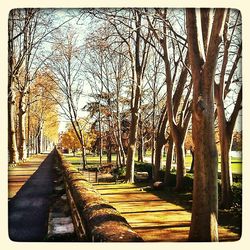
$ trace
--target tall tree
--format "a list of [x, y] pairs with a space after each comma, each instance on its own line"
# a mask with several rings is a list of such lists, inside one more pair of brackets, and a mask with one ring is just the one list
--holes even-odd
[[186, 9], [186, 24], [188, 40], [189, 55], [189, 59], [191, 67], [193, 83], [193, 104], [192, 127], [192, 136], [195, 149], [193, 199], [191, 225], [189, 235], [189, 240], [194, 241], [218, 241], [218, 193], [217, 182], [218, 160], [217, 151], [215, 143], [214, 120], [214, 97], [213, 93], [215, 72], [220, 44], [222, 40], [224, 26], [227, 13], [226, 9], [216, 9], [213, 18], [212, 10], [204, 9]]
[[124, 62], [122, 53], [118, 53], [108, 46], [104, 48], [100, 49], [100, 45], [101, 41], [98, 41], [99, 45], [91, 43], [91, 49], [88, 54], [89, 59], [85, 66], [86, 70], [88, 82], [91, 87], [92, 93], [90, 97], [94, 99], [88, 105], [93, 116], [98, 113], [96, 120], [103, 122], [103, 126], [99, 124], [99, 128], [104, 127], [106, 129], [99, 135], [106, 141], [107, 155], [108, 162], [111, 162], [111, 153], [112, 145], [115, 141], [117, 152], [118, 166], [125, 165], [125, 160], [126, 158], [121, 136], [122, 135], [121, 126], [121, 111], [123, 105], [121, 101], [123, 99], [122, 94], [122, 88], [124, 80]]
[[[161, 48], [160, 52], [155, 45], [151, 44], [161, 56], [164, 62], [167, 89], [166, 108], [166, 112], [168, 119], [171, 134], [175, 145], [177, 158], [176, 188], [177, 191], [183, 188], [183, 178], [186, 173], [184, 161], [184, 141], [186, 134], [188, 125], [191, 117], [191, 113], [189, 100], [191, 91], [192, 82], [188, 79], [189, 65], [185, 43], [185, 39], [181, 38], [181, 41], [179, 41], [176, 33], [170, 22], [170, 16], [167, 15], [167, 9], [158, 9], [154, 12], [157, 19], [150, 20], [150, 15], [148, 15], [148, 22], [150, 27], [153, 32], [155, 38], [158, 42]], [[177, 82], [174, 92], [174, 83]], [[161, 19], [157, 24], [155, 20]], [[173, 60], [169, 57], [171, 53]], [[168, 148], [171, 150], [172, 146]], [[184, 91], [186, 86], [186, 91]]]
[[[138, 10], [133, 10], [132, 15], [135, 27], [134, 47], [134, 55], [131, 50], [130, 53], [131, 57], [132, 71], [133, 89], [131, 103], [131, 120], [129, 138], [129, 142], [127, 158], [126, 167], [126, 181], [133, 183], [134, 181], [134, 160], [136, 147], [136, 143], [138, 128], [138, 121], [140, 109], [141, 87], [143, 75], [147, 60], [148, 49], [148, 45], [142, 38], [143, 34], [142, 33], [142, 13]], [[130, 49], [132, 44], [128, 44]]]
[[39, 72], [34, 80], [34, 82], [31, 86], [29, 95], [30, 95], [28, 106], [29, 106], [29, 113], [30, 117], [29, 121], [29, 132], [31, 140], [30, 146], [34, 154], [35, 153], [41, 153], [45, 149], [43, 143], [46, 137], [50, 142], [56, 143], [58, 139], [58, 132], [59, 122], [58, 111], [58, 107], [55, 101], [51, 97], [50, 93], [56, 93], [56, 87], [52, 81]]
[[[15, 9], [10, 12], [9, 19], [9, 86], [8, 90], [9, 102], [8, 112], [9, 120], [9, 148], [10, 162], [17, 161], [10, 158], [16, 158], [15, 140], [13, 135], [17, 132], [19, 157], [20, 160], [25, 160], [27, 156], [26, 143], [27, 145], [26, 130], [25, 132], [26, 115], [28, 107], [29, 91], [31, 83], [32, 84], [37, 72], [43, 63], [43, 59], [39, 58], [38, 54], [44, 54], [44, 43], [46, 38], [55, 30], [69, 20], [69, 19], [59, 24], [54, 22], [54, 10], [49, 10], [43, 11], [39, 9], [28, 8], [26, 9]], [[13, 122], [13, 107], [16, 100], [14, 100], [17, 93], [18, 97], [18, 104], [17, 108], [18, 120], [18, 131], [14, 131]]]
[[[232, 184], [232, 175], [230, 153], [232, 142], [233, 132], [238, 114], [241, 108], [242, 98], [242, 87], [235, 85], [235, 82], [241, 82], [241, 72], [237, 72], [239, 67], [241, 56], [242, 46], [240, 37], [238, 43], [236, 38], [240, 35], [236, 28], [239, 22], [240, 16], [240, 12], [236, 13], [236, 18], [233, 22], [231, 31], [229, 35], [229, 26], [232, 21], [230, 23], [230, 12], [232, 15], [234, 11], [228, 11], [225, 27], [224, 26], [223, 38], [224, 42], [223, 57], [220, 70], [220, 76], [218, 82], [215, 86], [215, 96], [217, 112], [219, 133], [219, 137], [221, 153], [221, 181], [222, 189], [221, 207], [229, 208], [232, 202], [232, 192], [231, 188]], [[230, 106], [234, 108], [232, 110], [227, 116], [226, 111], [226, 106], [230, 99]], [[234, 51], [233, 59], [230, 63], [230, 58], [229, 51]], [[232, 91], [234, 96], [236, 96], [236, 101], [232, 95]], [[233, 104], [231, 100], [235, 102]]]
[[[145, 72], [145, 77], [147, 81], [145, 85], [148, 86], [148, 91], [143, 94], [142, 98], [146, 100], [149, 104], [146, 110], [150, 110], [151, 114], [149, 112], [151, 119], [152, 128], [151, 137], [151, 162], [155, 169], [160, 169], [161, 161], [161, 154], [163, 146], [165, 142], [164, 138], [165, 136], [165, 125], [164, 127], [162, 135], [157, 135], [159, 132], [157, 127], [160, 127], [159, 122], [162, 122], [161, 115], [161, 109], [163, 108], [165, 100], [165, 94], [164, 90], [163, 90], [165, 86], [162, 60], [158, 53], [156, 53], [152, 50], [149, 55], [147, 69]], [[155, 156], [158, 155], [159, 157]], [[160, 151], [159, 149], [160, 146]]]
[[27, 11], [25, 13], [16, 9], [11, 11], [9, 15], [8, 44], [8, 105], [8, 137], [9, 159], [9, 163], [15, 163], [18, 161], [18, 157], [16, 137], [15, 124], [14, 120], [15, 112], [16, 95], [15, 86], [15, 79], [19, 72], [19, 71], [23, 64], [27, 52], [27, 48], [25, 43], [21, 44], [22, 48], [19, 47], [20, 43], [16, 44], [18, 40], [23, 39], [25, 33], [26, 35], [27, 33], [29, 23], [32, 18], [33, 14], [29, 15]]
[[55, 52], [47, 60], [45, 64], [46, 66], [45, 74], [57, 85], [58, 89], [57, 97], [51, 92], [51, 97], [57, 102], [63, 112], [64, 115], [71, 123], [78, 139], [81, 145], [83, 167], [86, 168], [86, 148], [85, 141], [83, 133], [83, 128], [79, 121], [79, 102], [83, 95], [84, 84], [83, 83], [82, 66], [85, 55], [82, 53], [83, 49], [78, 43], [78, 38], [75, 31], [72, 26], [73, 25], [69, 25], [58, 31], [54, 34], [54, 42], [51, 49]]

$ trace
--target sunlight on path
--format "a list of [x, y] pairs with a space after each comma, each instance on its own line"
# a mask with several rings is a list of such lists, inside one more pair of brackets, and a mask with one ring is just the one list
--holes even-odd
[[35, 155], [29, 158], [26, 162], [20, 163], [15, 167], [9, 168], [8, 173], [8, 197], [9, 199], [14, 197], [15, 195], [23, 185], [38, 168], [47, 156], [47, 154], [38, 154], [40, 155]]
[[[102, 194], [104, 199], [110, 202], [110, 204], [116, 208], [126, 219], [133, 229], [146, 241], [187, 241], [191, 218], [191, 213], [180, 206], [164, 200], [152, 193], [144, 191], [142, 188], [132, 184], [97, 183], [93, 186]], [[228, 230], [223, 228], [219, 228], [220, 241], [233, 241], [239, 238], [238, 234], [233, 233]]]

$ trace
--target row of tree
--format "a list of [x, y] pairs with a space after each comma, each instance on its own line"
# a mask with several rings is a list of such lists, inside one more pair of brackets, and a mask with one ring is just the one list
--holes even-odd
[[8, 127], [9, 163], [15, 163], [20, 160], [24, 160], [32, 153], [38, 153], [45, 149], [57, 140], [57, 135], [58, 121], [57, 110], [53, 102], [50, 101], [46, 92], [43, 87], [43, 81], [42, 76], [39, 72], [42, 62], [37, 60], [38, 55], [42, 50], [44, 40], [50, 33], [47, 28], [52, 21], [47, 12], [46, 14], [36, 9], [14, 9], [9, 13], [8, 50], [9, 51], [8, 58]]
[[[17, 147], [20, 161], [26, 158], [25, 152], [26, 148], [30, 149], [32, 138], [42, 141], [38, 136], [43, 130], [49, 141], [54, 140], [58, 124], [58, 115], [67, 119], [71, 125], [63, 139], [69, 142], [72, 131], [77, 139], [82, 153], [83, 166], [86, 167], [86, 150], [89, 146], [89, 137], [94, 125], [97, 133], [101, 163], [103, 142], [107, 150], [110, 162], [113, 147], [117, 155], [118, 166], [126, 166], [126, 182], [134, 182], [134, 169], [135, 153], [138, 148], [138, 160], [143, 160], [144, 145], [150, 145], [152, 154], [153, 174], [154, 182], [159, 180], [159, 171], [162, 166], [162, 153], [165, 145], [167, 149], [167, 156], [165, 182], [167, 182], [170, 173], [173, 153], [175, 147], [177, 168], [176, 175], [176, 190], [182, 190], [186, 172], [184, 146], [188, 129], [192, 129], [192, 151], [195, 155], [194, 160], [194, 182], [192, 224], [190, 232], [190, 240], [218, 240], [217, 224], [218, 198], [217, 182], [218, 160], [215, 136], [215, 126], [218, 130], [221, 155], [222, 191], [222, 206], [230, 206], [232, 178], [230, 163], [230, 153], [234, 128], [241, 106], [242, 95], [241, 78], [241, 19], [239, 11], [222, 9], [89, 9], [68, 11], [63, 17], [54, 10], [25, 9], [11, 11], [9, 19], [9, 80], [8, 84], [9, 148], [9, 162], [17, 162]], [[37, 122], [31, 122], [37, 116]], [[34, 131], [30, 129], [34, 125]]]
[[[166, 171], [170, 173], [173, 145], [176, 151], [177, 171], [176, 191], [183, 187], [183, 179], [185, 175], [184, 152], [184, 141], [189, 127], [192, 113], [193, 141], [197, 163], [202, 169], [212, 168], [214, 172], [210, 177], [216, 180], [217, 172], [217, 162], [215, 140], [215, 125], [218, 129], [221, 157], [222, 179], [222, 206], [230, 205], [232, 178], [230, 163], [230, 154], [233, 132], [237, 117], [241, 109], [242, 92], [240, 63], [242, 46], [240, 29], [241, 21], [239, 12], [230, 10], [209, 10], [193, 11], [190, 15], [190, 23], [186, 10], [149, 9], [135, 9], [130, 11], [118, 10], [88, 10], [89, 15], [99, 21], [98, 27], [90, 36], [87, 46], [89, 65], [84, 73], [89, 75], [89, 80], [97, 93], [94, 98], [99, 104], [104, 100], [109, 110], [109, 119], [116, 125], [114, 131], [118, 131], [117, 136], [117, 142], [121, 141], [120, 125], [122, 121], [119, 114], [127, 111], [131, 113], [129, 132], [129, 142], [126, 163], [126, 181], [134, 182], [134, 157], [137, 143], [140, 148], [143, 144], [143, 131], [149, 126], [153, 130], [152, 147], [152, 161], [154, 165], [153, 180], [158, 181], [163, 146], [168, 143], [168, 153]], [[127, 82], [132, 82], [131, 90], [127, 90]], [[206, 109], [206, 119], [201, 117]], [[197, 171], [203, 176], [205, 170]], [[121, 143], [119, 151], [124, 151]], [[122, 101], [120, 95], [126, 96]], [[208, 163], [201, 164], [203, 160]], [[105, 92], [105, 96], [100, 94]]]

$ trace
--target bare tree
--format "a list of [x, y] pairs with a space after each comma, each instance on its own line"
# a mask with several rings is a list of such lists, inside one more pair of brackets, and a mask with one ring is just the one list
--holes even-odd
[[86, 150], [85, 141], [84, 137], [82, 124], [80, 123], [79, 108], [79, 102], [83, 95], [84, 83], [83, 85], [82, 67], [84, 59], [84, 53], [82, 53], [83, 49], [78, 43], [77, 36], [72, 26], [68, 25], [65, 29], [57, 32], [54, 36], [54, 43], [52, 48], [54, 51], [53, 55], [45, 62], [46, 68], [45, 72], [49, 78], [58, 86], [58, 90], [57, 97], [62, 97], [57, 99], [53, 94], [51, 95], [57, 102], [63, 112], [64, 115], [71, 123], [78, 139], [81, 145], [83, 167], [86, 168]]
[[125, 160], [126, 158], [122, 141], [121, 120], [121, 116], [120, 112], [123, 105], [121, 101], [123, 99], [122, 95], [124, 94], [122, 90], [125, 80], [127, 80], [127, 59], [124, 53], [127, 54], [123, 45], [117, 46], [113, 40], [114, 31], [107, 22], [98, 28], [96, 32], [91, 33], [87, 42], [86, 48], [88, 52], [88, 62], [85, 63], [85, 70], [88, 83], [91, 87], [94, 99], [95, 100], [89, 104], [96, 102], [101, 103], [102, 119], [106, 129], [102, 135], [106, 135], [105, 142], [106, 140], [107, 158], [108, 162], [111, 162], [111, 151], [113, 150], [112, 146], [115, 142], [117, 153], [118, 166], [125, 166]]
[[27, 34], [28, 26], [33, 16], [34, 12], [30, 11], [21, 12], [17, 10], [13, 10], [10, 12], [9, 19], [8, 42], [8, 52], [9, 50], [8, 59], [8, 110], [8, 133], [9, 163], [15, 163], [18, 161], [18, 157], [15, 126], [14, 120], [15, 110], [16, 95], [15, 86], [15, 78], [19, 73], [19, 71], [22, 66], [25, 59], [26, 54], [28, 50], [26, 43], [23, 43], [23, 48], [19, 47], [20, 53], [16, 53], [16, 42], [20, 39], [24, 39]]
[[[229, 31], [230, 19], [230, 13], [234, 15], [233, 11], [228, 12], [223, 34], [224, 46], [221, 66], [219, 75], [220, 75], [218, 84], [215, 84], [215, 96], [217, 112], [221, 154], [221, 175], [222, 193], [221, 206], [226, 208], [230, 207], [232, 200], [232, 192], [231, 188], [232, 184], [232, 173], [231, 168], [230, 153], [232, 142], [233, 132], [238, 114], [241, 108], [242, 98], [242, 86], [239, 87], [234, 83], [241, 82], [241, 74], [237, 68], [239, 68], [242, 48], [241, 39], [236, 39], [239, 35], [236, 29], [240, 18], [240, 12], [236, 13], [236, 18], [232, 26], [231, 31]], [[229, 101], [230, 108], [234, 107], [230, 113], [227, 116], [226, 111], [226, 106]], [[233, 52], [233, 61], [231, 58], [230, 51]], [[233, 96], [236, 96], [236, 100], [234, 100], [232, 104]], [[236, 51], [233, 50], [236, 46]]]
[[[160, 50], [153, 44], [151, 44], [160, 55], [164, 61], [167, 90], [166, 107], [166, 113], [170, 128], [170, 133], [173, 139], [175, 145], [177, 158], [176, 188], [177, 191], [183, 188], [183, 178], [186, 173], [184, 161], [184, 141], [191, 116], [190, 102], [189, 101], [192, 83], [188, 78], [189, 66], [186, 48], [186, 42], [184, 38], [179, 41], [176, 33], [170, 22], [170, 15], [167, 16], [167, 9], [156, 9], [152, 20], [151, 13], [147, 13], [147, 20], [156, 40], [157, 40], [162, 50]], [[175, 83], [175, 91], [173, 96], [174, 85]], [[172, 145], [167, 149], [172, 150]], [[173, 59], [170, 59], [170, 54], [172, 55]], [[169, 155], [171, 158], [171, 152], [169, 151]], [[159, 167], [157, 165], [156, 172]], [[163, 130], [167, 128], [164, 126]]]
[[131, 98], [131, 118], [129, 134], [129, 143], [127, 156], [126, 169], [126, 176], [125, 178], [127, 182], [134, 182], [134, 159], [135, 155], [137, 138], [138, 126], [138, 121], [140, 109], [141, 87], [149, 49], [148, 44], [144, 41], [150, 38], [150, 32], [142, 27], [143, 21], [141, 10], [137, 9], [133, 9], [123, 10], [116, 9], [112, 10], [109, 9], [105, 11], [101, 10], [95, 11], [91, 11], [91, 14], [97, 17], [102, 19], [106, 19], [107, 21], [115, 31], [120, 43], [124, 44], [127, 48], [127, 52], [131, 65], [131, 82], [132, 87]]
[[156, 126], [163, 127], [160, 125], [158, 125], [160, 121], [164, 121], [162, 120], [160, 112], [161, 112], [163, 103], [165, 99], [164, 94], [165, 94], [164, 87], [165, 86], [163, 69], [162, 60], [158, 53], [154, 53], [154, 50], [152, 50], [149, 57], [148, 67], [145, 73], [145, 77], [147, 81], [147, 84], [149, 87], [148, 91], [143, 98], [147, 98], [148, 95], [148, 101], [150, 105], [150, 109], [152, 113], [151, 118], [152, 116], [152, 127], [151, 150], [151, 162], [155, 169], [159, 169], [161, 164], [161, 156], [162, 148], [165, 143], [165, 132], [166, 124], [164, 128], [160, 134]]
[[[9, 125], [9, 150], [10, 162], [16, 162], [17, 155], [16, 150], [15, 133], [18, 133], [18, 142], [19, 160], [25, 160], [27, 156], [26, 143], [29, 148], [29, 130], [28, 133], [28, 142], [27, 144], [26, 132], [26, 128], [25, 124], [27, 119], [26, 116], [27, 110], [29, 106], [28, 102], [29, 96], [29, 89], [35, 78], [37, 72], [43, 63], [43, 60], [38, 59], [38, 54], [43, 53], [43, 48], [45, 40], [52, 32], [67, 22], [72, 18], [66, 20], [59, 24], [54, 22], [54, 10], [49, 10], [43, 11], [39, 9], [15, 9], [10, 12], [9, 19], [9, 80], [8, 91], [9, 105], [8, 109]], [[15, 97], [16, 93], [18, 98], [18, 104], [17, 108], [18, 118], [18, 131], [15, 131], [13, 125], [13, 113], [14, 105], [17, 100]]]
[[218, 224], [217, 220], [218, 212], [218, 193], [217, 182], [218, 160], [217, 151], [215, 143], [214, 122], [214, 98], [213, 93], [215, 72], [220, 42], [221, 44], [227, 10], [223, 9], [216, 9], [212, 18], [212, 11], [207, 9], [186, 9], [186, 24], [188, 40], [189, 54], [189, 59], [192, 71], [193, 87], [193, 104], [192, 127], [192, 136], [195, 149], [194, 170], [193, 202], [192, 209], [192, 217], [189, 238], [192, 241], [218, 241]]

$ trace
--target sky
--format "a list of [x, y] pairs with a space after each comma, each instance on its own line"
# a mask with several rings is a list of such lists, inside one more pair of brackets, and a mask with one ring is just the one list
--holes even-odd
[[[90, 24], [90, 19], [88, 18], [82, 18], [80, 19], [77, 17], [68, 22], [67, 25], [71, 25], [72, 28], [77, 32], [78, 36], [77, 40], [79, 44], [79, 45], [83, 45], [85, 40], [85, 39], [92, 30], [92, 28]], [[79, 10], [77, 9], [57, 9], [56, 12], [56, 24], [60, 24], [66, 21], [71, 15], [72, 18], [72, 14], [77, 14]], [[88, 101], [88, 99], [86, 96], [91, 91], [89, 86], [85, 81], [84, 86], [84, 93], [86, 95], [81, 97], [80, 96], [79, 105], [83, 107]], [[60, 122], [59, 131], [64, 131], [68, 122], [65, 117], [61, 116], [60, 118]], [[242, 112], [240, 112], [239, 116], [236, 123], [235, 130], [240, 131], [242, 128]], [[84, 112], [80, 111], [78, 116], [84, 116]], [[50, 48], [51, 44], [48, 44], [46, 48], [50, 51]], [[43, 10], [46, 11], [46, 9]], [[79, 110], [81, 109], [80, 107]]]

